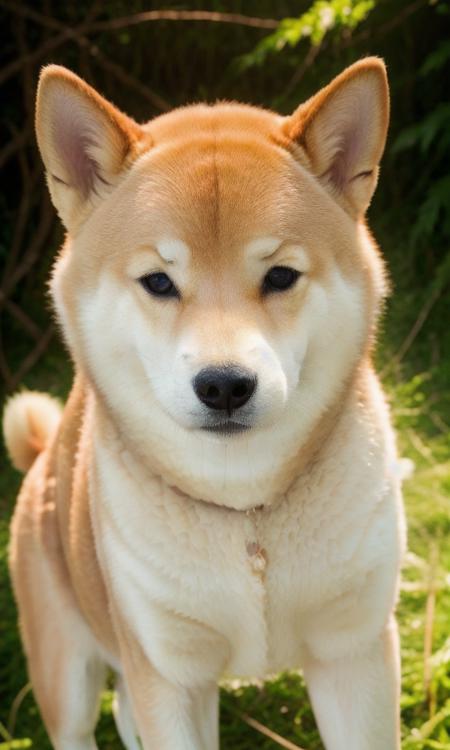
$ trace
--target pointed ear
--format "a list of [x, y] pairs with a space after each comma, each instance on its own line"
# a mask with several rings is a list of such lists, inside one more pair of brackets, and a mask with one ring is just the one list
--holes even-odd
[[389, 95], [385, 65], [380, 59], [372, 57], [364, 59], [351, 66], [308, 101], [300, 106], [284, 124], [284, 134], [303, 148], [308, 158], [311, 169], [334, 198], [353, 216], [359, 216], [366, 211], [376, 186], [378, 174], [378, 165], [384, 149], [389, 117]]
[[36, 110], [36, 131], [39, 148], [45, 165], [50, 193], [54, 204], [64, 224], [69, 231], [75, 230], [90, 212], [98, 200], [119, 181], [121, 173], [137, 154], [143, 131], [136, 123], [118, 110], [75, 74], [61, 66], [51, 65], [42, 70], [38, 88]]

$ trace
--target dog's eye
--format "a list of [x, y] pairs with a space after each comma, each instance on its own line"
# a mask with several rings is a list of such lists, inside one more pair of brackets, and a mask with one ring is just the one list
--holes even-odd
[[144, 289], [152, 295], [162, 297], [180, 297], [179, 293], [172, 281], [165, 273], [157, 272], [141, 277], [139, 280]]
[[291, 268], [283, 266], [276, 266], [270, 269], [264, 278], [262, 290], [264, 293], [284, 291], [292, 287], [300, 276], [300, 272]]

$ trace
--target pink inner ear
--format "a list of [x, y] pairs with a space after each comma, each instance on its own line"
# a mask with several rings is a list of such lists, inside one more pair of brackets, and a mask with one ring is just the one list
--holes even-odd
[[89, 127], [90, 123], [81, 119], [78, 112], [74, 112], [72, 108], [66, 106], [62, 99], [59, 103], [58, 112], [53, 127], [54, 146], [59, 160], [62, 164], [67, 174], [69, 187], [76, 189], [85, 199], [95, 188], [95, 181], [101, 178], [99, 165], [90, 153], [91, 147], [96, 145], [97, 139]]
[[332, 150], [333, 154], [329, 166], [324, 175], [335, 185], [337, 189], [342, 191], [353, 178], [370, 164], [371, 140], [371, 101], [364, 89], [348, 94], [342, 101], [335, 117], [326, 128], [324, 136], [330, 140], [333, 145]]
[[348, 130], [343, 133], [340, 139], [340, 144], [329, 168], [325, 174], [339, 190], [343, 190], [346, 184], [352, 179], [357, 165], [360, 148], [360, 123], [355, 123], [355, 128], [352, 130]]

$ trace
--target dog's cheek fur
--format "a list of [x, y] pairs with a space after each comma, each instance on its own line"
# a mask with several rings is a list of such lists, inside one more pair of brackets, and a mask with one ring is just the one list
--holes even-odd
[[326, 280], [310, 280], [301, 309], [289, 328], [276, 338], [276, 351], [288, 383], [288, 402], [300, 401], [305, 409], [303, 419], [308, 409], [319, 411], [332, 401], [361, 354], [366, 330], [368, 325], [368, 311], [361, 288], [343, 275], [337, 266], [329, 269]]

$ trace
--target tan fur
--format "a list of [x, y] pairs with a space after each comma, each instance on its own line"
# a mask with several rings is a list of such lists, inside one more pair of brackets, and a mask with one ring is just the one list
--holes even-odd
[[62, 410], [60, 403], [46, 394], [24, 390], [9, 399], [5, 408], [3, 419], [3, 428], [7, 449], [14, 467], [22, 471], [28, 471], [38, 454], [42, 452], [51, 442], [60, 421]]
[[[182, 108], [140, 127], [70, 72], [53, 65], [43, 70], [38, 97], [36, 130], [53, 200], [69, 232], [52, 274], [52, 295], [76, 368], [75, 382], [56, 434], [57, 411], [54, 402], [39, 394], [19, 394], [6, 407], [4, 427], [11, 458], [24, 470], [40, 452], [22, 486], [13, 520], [10, 564], [33, 687], [56, 750], [92, 750], [97, 698], [107, 663], [119, 672], [145, 750], [217, 750], [217, 680], [226, 670], [261, 673], [303, 664], [327, 750], [397, 750], [398, 671], [396, 633], [392, 618], [403, 532], [393, 438], [370, 358], [379, 309], [387, 289], [383, 263], [362, 217], [375, 187], [386, 132], [389, 105], [384, 65], [372, 57], [353, 66], [287, 118], [268, 111], [234, 103]], [[190, 378], [199, 370], [231, 361], [259, 368], [262, 421], [233, 443], [201, 442], [182, 399], [175, 418], [170, 410], [180, 393], [165, 391], [177, 377], [191, 398]], [[168, 273], [183, 293], [176, 303], [151, 300], [137, 279], [155, 270]], [[277, 264], [297, 268], [303, 275], [289, 294], [261, 295], [261, 278]], [[363, 701], [352, 716], [337, 708], [327, 691], [327, 674], [340, 686], [336, 700]], [[137, 749], [130, 716], [119, 722], [127, 748]], [[295, 348], [308, 325], [307, 355]], [[376, 677], [367, 685], [363, 674], [371, 670]], [[259, 252], [261, 238], [274, 250]], [[369, 612], [372, 591], [376, 597], [375, 612]], [[166, 371], [159, 365], [170, 349]], [[154, 359], [146, 357], [147, 339]]]

